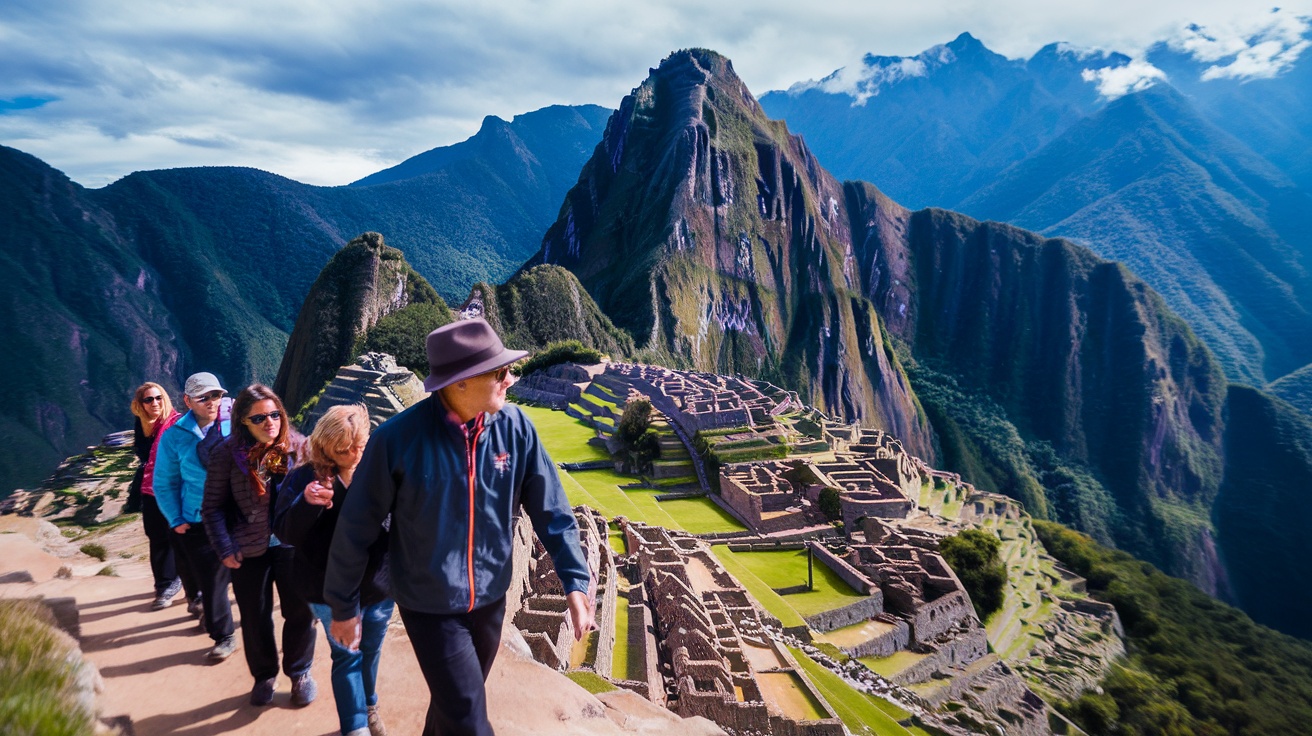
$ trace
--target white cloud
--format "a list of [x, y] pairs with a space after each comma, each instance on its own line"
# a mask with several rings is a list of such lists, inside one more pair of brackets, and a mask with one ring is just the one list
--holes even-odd
[[811, 89], [817, 89], [830, 94], [845, 94], [853, 98], [853, 105], [863, 105], [872, 96], [877, 96], [881, 89], [908, 78], [921, 77], [927, 75], [927, 65], [922, 58], [880, 57], [861, 64], [845, 66], [822, 80], [797, 83], [788, 89], [789, 94], [799, 94]]
[[1312, 21], [1289, 9], [1276, 8], [1269, 13], [1245, 18], [1215, 26], [1191, 26], [1169, 43], [1172, 48], [1187, 53], [1198, 61], [1211, 64], [1201, 75], [1202, 80], [1225, 79], [1247, 80], [1275, 77], [1290, 68], [1312, 44], [1308, 37], [1312, 29]]
[[[314, 183], [341, 184], [435, 146], [451, 144], [473, 134], [486, 114], [505, 118], [551, 104], [599, 104], [613, 107], [671, 50], [694, 46], [713, 48], [729, 57], [753, 94], [784, 88], [801, 79], [817, 79], [869, 52], [905, 58], [878, 69], [852, 63], [827, 83], [871, 95], [931, 64], [922, 51], [969, 31], [993, 50], [1016, 59], [1054, 40], [1135, 54], [1189, 20], [1219, 28], [1234, 17], [1271, 14], [1227, 0], [1102, 0], [1077, 4], [1032, 0], [944, 0], [909, 4], [900, 0], [839, 0], [807, 5], [791, 0], [647, 0], [618, 8], [602, 0], [513, 0], [482, 4], [451, 0], [396, 0], [382, 4], [349, 0], [228, 0], [223, 3], [179, 3], [174, 0], [121, 0], [111, 12], [95, 0], [1, 0], [0, 22], [0, 142], [39, 156], [83, 184], [100, 186], [134, 170], [189, 165], [249, 165]], [[1233, 71], [1280, 63], [1292, 52], [1288, 42], [1280, 52], [1233, 50]], [[1293, 0], [1291, 11], [1312, 16], [1312, 0]], [[44, 105], [2, 103], [29, 99], [52, 100]]]
[[1108, 99], [1113, 99], [1149, 88], [1158, 82], [1167, 80], [1167, 75], [1161, 70], [1143, 60], [1135, 60], [1122, 66], [1097, 69], [1084, 69], [1080, 74], [1085, 81], [1095, 83], [1101, 96]]

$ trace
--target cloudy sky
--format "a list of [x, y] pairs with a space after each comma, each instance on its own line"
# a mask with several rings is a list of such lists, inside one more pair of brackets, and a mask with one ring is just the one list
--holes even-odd
[[[593, 0], [513, 0], [484, 4], [414, 0], [362, 3], [355, 0], [228, 0], [218, 3], [147, 0], [0, 0], [0, 142], [38, 156], [85, 186], [100, 187], [135, 170], [202, 165], [250, 165], [313, 184], [344, 184], [427, 149], [463, 140], [476, 131], [484, 115], [511, 116], [547, 105], [592, 103], [613, 107], [671, 50], [698, 45], [730, 56], [739, 74], [757, 95], [857, 65], [863, 53], [910, 56], [969, 31], [998, 53], [1021, 59], [1054, 40], [1135, 54], [1157, 41], [1168, 41], [1204, 60], [1219, 60], [1216, 74], [1263, 74], [1304, 49], [1297, 42], [1312, 15], [1312, 0], [1297, 0], [1279, 8], [1244, 0], [1083, 0], [1077, 4], [1037, 0], [835, 0], [821, 3], [771, 0], [612, 2]], [[1141, 68], [1109, 85], [1130, 87], [1154, 70]]]

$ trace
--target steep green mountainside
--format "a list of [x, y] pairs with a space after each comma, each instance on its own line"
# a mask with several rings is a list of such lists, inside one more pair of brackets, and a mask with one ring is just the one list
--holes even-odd
[[[1279, 168], [1305, 191], [1312, 191], [1312, 97], [1306, 93], [1312, 86], [1312, 56], [1306, 47], [1281, 54], [1281, 67], [1276, 74], [1255, 76], [1217, 74], [1213, 67], [1227, 66], [1241, 60], [1234, 56], [1204, 61], [1163, 42], [1148, 49], [1145, 56], [1147, 61], [1165, 72], [1173, 85], [1187, 95], [1209, 120], [1243, 141], [1264, 158]], [[1312, 25], [1305, 25], [1301, 41], [1312, 42]]]
[[1312, 363], [1280, 378], [1267, 386], [1268, 391], [1294, 406], [1308, 416], [1312, 418]]
[[672, 53], [622, 104], [543, 240], [542, 249], [528, 264], [558, 264], [571, 270], [613, 322], [633, 335], [638, 348], [657, 360], [675, 366], [760, 376], [799, 390], [808, 404], [894, 432], [917, 454], [933, 457], [929, 432], [876, 312], [852, 278], [850, 227], [843, 189], [783, 125], [768, 120], [725, 58], [705, 50]]
[[[411, 307], [429, 307], [440, 313], [449, 312], [443, 300], [428, 283], [411, 268], [399, 250], [386, 246], [380, 234], [371, 232], [354, 239], [335, 254], [320, 273], [306, 297], [284, 353], [273, 388], [293, 412], [331, 379], [340, 367], [349, 363], [359, 354], [354, 349], [371, 329], [386, 317]], [[424, 342], [421, 335], [415, 342]]]
[[180, 382], [193, 370], [211, 370], [230, 388], [274, 378], [303, 301], [321, 268], [349, 239], [369, 230], [383, 233], [440, 294], [462, 299], [473, 282], [497, 282], [512, 274], [535, 249], [600, 134], [601, 108], [551, 108], [506, 122], [488, 117], [480, 134], [458, 147], [460, 154], [404, 169], [413, 176], [353, 187], [313, 187], [250, 168], [207, 168], [138, 172], [100, 190], [86, 190], [33, 157], [0, 146], [0, 255], [6, 267], [4, 345], [34, 358], [11, 364], [12, 377], [0, 394], [0, 422], [8, 449], [0, 451], [0, 493], [40, 480], [59, 461], [114, 430], [132, 425], [127, 407], [130, 391], [143, 380], [158, 380], [176, 396]]
[[961, 204], [962, 211], [1085, 243], [1101, 256], [1126, 263], [1165, 298], [1174, 311], [1186, 318], [1222, 362], [1229, 376], [1260, 385], [1312, 360], [1312, 197], [1235, 139], [1199, 116], [1181, 95], [1168, 87], [1157, 87], [1122, 98], [1077, 124]]
[[1124, 553], [1102, 547], [1084, 536], [1042, 520], [1033, 525], [1045, 548], [1064, 565], [1087, 579], [1090, 594], [1115, 606], [1126, 631], [1127, 656], [1102, 683], [1100, 691], [1087, 693], [1075, 702], [1061, 706], [1061, 710], [1089, 734], [1304, 734], [1312, 720], [1312, 644], [1256, 624], [1245, 613], [1208, 597], [1184, 581], [1171, 578]]
[[[1216, 593], [1225, 580], [1212, 539], [1210, 512], [1221, 478], [1222, 412], [1227, 385], [1220, 367], [1184, 322], [1172, 314], [1158, 295], [1124, 268], [1071, 243], [941, 210], [908, 211], [866, 183], [837, 184], [783, 124], [766, 119], [727, 61], [709, 51], [676, 52], [624, 101], [532, 262], [558, 263], [574, 272], [608, 315], [634, 336], [639, 351], [658, 362], [766, 377], [835, 413], [888, 429], [921, 454], [928, 449], [971, 480], [1022, 499], [1032, 513], [1068, 520]], [[932, 421], [933, 439], [916, 434]]]
[[[1043, 453], [1036, 446], [1012, 453], [1013, 460], [995, 459], [985, 476], [967, 475], [1023, 500], [1034, 514], [1047, 517], [1044, 499], [1067, 511], [1056, 516], [1096, 533], [1105, 526], [1115, 544], [1216, 592], [1217, 562], [1210, 552], [1208, 511], [1220, 480], [1221, 408], [1226, 388], [1223, 373], [1189, 328], [1162, 303], [1161, 298], [1119, 264], [1104, 261], [1076, 244], [942, 210], [906, 211], [867, 184], [849, 184], [858, 276], [895, 337], [909, 345], [913, 359], [925, 369], [912, 370], [913, 384], [930, 413], [941, 442], [961, 459], [1000, 457], [986, 445], [999, 441], [997, 430], [963, 415], [969, 407], [944, 389], [988, 399], [1026, 441], [1048, 443], [1063, 467], [1092, 474], [1076, 499], [1064, 498], [1054, 485], [1041, 483], [1048, 461], [1026, 456]], [[1028, 477], [1049, 490], [1040, 495]]]
[[127, 408], [131, 390], [142, 376], [160, 376], [163, 384], [176, 394], [178, 369], [188, 356], [176, 337], [177, 326], [162, 303], [163, 282], [143, 257], [124, 246], [114, 228], [113, 216], [87, 197], [83, 189], [32, 156], [0, 146], [0, 255], [0, 338], [7, 357], [0, 365], [0, 497], [17, 485], [39, 481], [63, 459], [99, 442], [106, 433], [130, 426]]
[[521, 272], [504, 284], [494, 286], [480, 283], [473, 287], [465, 308], [472, 308], [492, 324], [507, 346], [515, 349], [538, 350], [553, 342], [575, 340], [617, 360], [632, 358], [635, 352], [633, 337], [616, 327], [598, 306], [573, 273], [559, 266], [540, 265]]
[[1312, 638], [1312, 564], [1312, 535], [1308, 534], [1312, 510], [1312, 495], [1307, 480], [1312, 477], [1312, 421], [1283, 400], [1250, 388], [1232, 385], [1225, 405], [1228, 423], [1225, 441], [1226, 470], [1214, 509], [1218, 538], [1236, 601], [1257, 621], [1306, 638]]

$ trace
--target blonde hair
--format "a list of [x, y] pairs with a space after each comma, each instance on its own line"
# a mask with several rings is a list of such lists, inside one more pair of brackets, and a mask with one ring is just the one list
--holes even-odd
[[173, 414], [173, 406], [168, 393], [161, 385], [153, 382], [147, 382], [136, 388], [130, 406], [130, 410], [132, 414], [141, 420], [144, 429], [148, 421], [142, 400], [146, 391], [152, 388], [157, 389], [161, 395], [161, 412], [159, 416], [160, 422]]
[[334, 406], [328, 409], [316, 425], [310, 437], [310, 462], [314, 467], [316, 476], [336, 475], [340, 469], [332, 457], [332, 452], [366, 441], [370, 431], [370, 422], [368, 413], [364, 406], [360, 404]]

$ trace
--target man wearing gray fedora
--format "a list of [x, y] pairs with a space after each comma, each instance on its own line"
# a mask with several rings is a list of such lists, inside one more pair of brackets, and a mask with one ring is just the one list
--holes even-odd
[[352, 481], [334, 534], [324, 588], [324, 599], [333, 610], [332, 636], [353, 650], [360, 639], [359, 588], [371, 546], [389, 512], [391, 516], [389, 556], [392, 592], [431, 694], [424, 734], [491, 735], [484, 685], [499, 646], [506, 594], [510, 583], [514, 513], [522, 507], [552, 559], [567, 596], [569, 618], [576, 640], [595, 627], [590, 573], [580, 546], [578, 528], [555, 468], [528, 417], [517, 407], [505, 404], [510, 365], [527, 354], [506, 349], [492, 328], [481, 318], [446, 324], [428, 335], [426, 347], [430, 371], [424, 385], [430, 396], [384, 423], [371, 437]]

